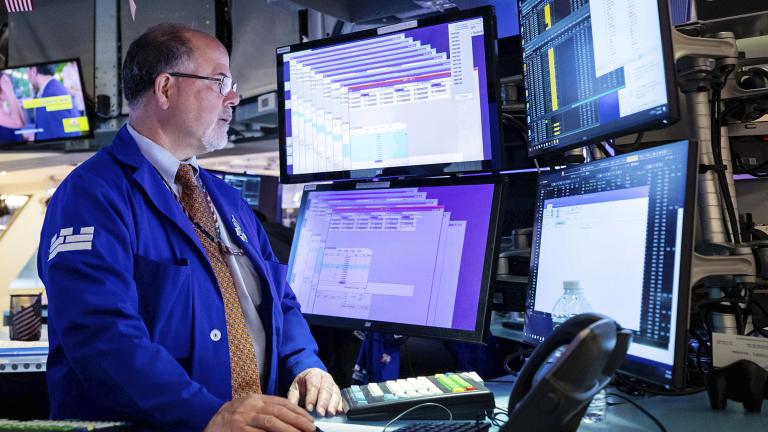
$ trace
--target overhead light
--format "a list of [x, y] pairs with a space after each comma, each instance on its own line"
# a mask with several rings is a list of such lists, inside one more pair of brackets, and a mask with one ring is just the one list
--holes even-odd
[[0, 176], [3, 176], [7, 174], [7, 171], [0, 171]]
[[0, 200], [11, 209], [17, 209], [23, 207], [29, 199], [29, 196], [25, 195], [0, 195]]

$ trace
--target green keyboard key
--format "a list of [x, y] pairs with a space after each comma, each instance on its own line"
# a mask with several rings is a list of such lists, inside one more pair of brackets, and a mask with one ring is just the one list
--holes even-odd
[[457, 374], [448, 374], [449, 377], [455, 382], [459, 385], [464, 388], [475, 387], [469, 383], [462, 378]]

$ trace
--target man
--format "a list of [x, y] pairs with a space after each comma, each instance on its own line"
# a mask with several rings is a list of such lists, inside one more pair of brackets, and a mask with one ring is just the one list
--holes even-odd
[[[275, 259], [264, 231], [237, 191], [199, 167], [194, 156], [223, 147], [227, 141], [228, 125], [239, 97], [232, 82], [227, 51], [217, 40], [204, 33], [181, 26], [165, 24], [150, 29], [129, 46], [122, 70], [124, 93], [131, 107], [129, 121], [111, 144], [72, 172], [62, 183], [50, 202], [41, 236], [38, 267], [49, 297], [49, 337], [48, 380], [52, 418], [123, 419], [143, 427], [172, 430], [235, 430], [314, 431], [312, 417], [295, 404], [302, 402], [308, 411], [333, 415], [341, 411], [340, 391], [316, 355], [317, 348], [286, 279], [286, 267]], [[267, 395], [288, 394], [288, 399]]]
[[36, 95], [36, 98], [48, 98], [62, 96], [68, 96], [73, 102], [70, 108], [49, 110], [49, 106], [45, 104], [34, 109], [35, 121], [35, 128], [39, 130], [34, 137], [36, 141], [78, 136], [82, 135], [80, 131], [70, 132], [65, 132], [64, 123], [67, 119], [78, 117], [80, 114], [74, 106], [74, 100], [62, 83], [55, 79], [54, 74], [55, 72], [53, 63], [45, 65], [33, 66], [28, 69], [29, 81]]

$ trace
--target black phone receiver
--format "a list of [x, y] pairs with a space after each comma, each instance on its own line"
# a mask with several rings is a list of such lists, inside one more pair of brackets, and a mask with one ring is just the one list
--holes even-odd
[[[509, 421], [501, 428], [501, 432], [510, 432], [514, 430], [530, 430], [558, 432], [568, 430], [576, 430], [582, 416], [593, 396], [608, 383], [626, 355], [632, 336], [631, 331], [622, 329], [614, 320], [600, 314], [588, 313], [572, 317], [561, 325], [535, 349], [518, 376], [511, 393], [508, 405]], [[568, 347], [535, 384], [537, 372], [554, 351], [563, 346]]]

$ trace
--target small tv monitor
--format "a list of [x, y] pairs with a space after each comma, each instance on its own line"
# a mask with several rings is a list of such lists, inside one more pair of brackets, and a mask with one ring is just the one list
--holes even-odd
[[421, 179], [387, 182], [310, 185], [305, 189], [289, 261], [288, 280], [297, 297], [307, 321], [314, 324], [407, 335], [478, 342], [483, 340], [490, 318], [490, 280], [495, 270], [502, 179], [491, 176], [474, 176], [469, 178]]
[[539, 179], [524, 333], [527, 342], [538, 343], [544, 340], [569, 313], [597, 312], [613, 318], [623, 327], [633, 331], [633, 340], [621, 371], [670, 388], [683, 388], [690, 289], [689, 285], [693, 243], [694, 200], [697, 170], [697, 147], [694, 142], [681, 141], [654, 148], [592, 162], [541, 175]]
[[36, 144], [92, 138], [92, 130], [86, 107], [83, 89], [83, 82], [79, 59], [69, 59], [14, 67], [0, 70], [0, 149], [23, 149], [32, 147]]
[[305, 183], [314, 181], [409, 176], [429, 176], [490, 170], [501, 166], [498, 95], [496, 72], [496, 26], [493, 6], [486, 6], [284, 47], [277, 48], [279, 141], [282, 183]]
[[222, 179], [226, 183], [239, 191], [243, 199], [249, 206], [265, 215], [270, 222], [281, 223], [282, 211], [281, 186], [279, 182], [279, 178], [275, 176], [256, 175], [250, 174], [226, 172], [222, 171], [208, 170], [211, 173]]
[[597, 0], [520, 0], [519, 7], [529, 132], [529, 156], [533, 157], [552, 152], [561, 153], [569, 149], [644, 130], [664, 127], [676, 121], [678, 113], [676, 84], [669, 13], [667, 0], [643, 0], [621, 1]]

